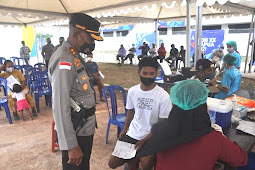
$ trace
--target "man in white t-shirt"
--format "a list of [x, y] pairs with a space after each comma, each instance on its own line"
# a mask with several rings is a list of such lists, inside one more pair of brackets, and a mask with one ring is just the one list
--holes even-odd
[[[158, 122], [168, 118], [170, 112], [172, 108], [172, 104], [168, 93], [154, 83], [154, 80], [157, 74], [158, 64], [155, 58], [146, 57], [141, 60], [138, 65], [139, 69], [138, 73], [140, 77], [141, 83], [130, 88], [128, 94], [126, 107], [128, 111], [127, 112], [127, 116], [125, 124], [123, 131], [119, 135], [120, 140], [124, 141], [129, 143], [136, 144], [138, 151], [142, 146], [151, 136], [150, 132], [152, 125]], [[136, 169], [137, 163], [137, 158], [126, 160], [111, 155], [109, 162], [109, 167], [113, 169], [123, 165], [124, 163], [128, 163], [128, 169]]]

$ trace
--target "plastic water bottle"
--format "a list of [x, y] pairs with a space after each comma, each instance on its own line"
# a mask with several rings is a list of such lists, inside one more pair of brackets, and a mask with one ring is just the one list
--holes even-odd
[[211, 124], [215, 124], [216, 122], [216, 111], [213, 109], [209, 109], [209, 115], [211, 123]]
[[234, 96], [232, 100], [233, 106], [236, 106], [237, 104], [237, 98], [235, 93]]

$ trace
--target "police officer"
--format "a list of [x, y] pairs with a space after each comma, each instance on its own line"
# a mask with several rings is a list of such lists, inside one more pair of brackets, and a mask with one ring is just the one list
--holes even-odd
[[[89, 170], [89, 161], [91, 153], [96, 123], [95, 110], [95, 92], [93, 88], [90, 84], [90, 80], [83, 61], [78, 53], [87, 53], [93, 51], [95, 46], [94, 40], [101, 41], [103, 40], [99, 32], [100, 23], [92, 17], [82, 13], [73, 13], [70, 18], [69, 37], [52, 56], [49, 63], [49, 73], [52, 84], [53, 96], [53, 112], [60, 149], [62, 150], [62, 163], [63, 169], [76, 169]], [[71, 106], [71, 99], [85, 107], [85, 113], [89, 115], [84, 124], [75, 129], [72, 121]]]

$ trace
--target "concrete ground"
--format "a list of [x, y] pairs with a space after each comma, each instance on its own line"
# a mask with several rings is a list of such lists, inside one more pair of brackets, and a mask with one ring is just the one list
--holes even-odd
[[[51, 152], [51, 130], [53, 117], [52, 114], [52, 108], [45, 106], [44, 98], [41, 98], [40, 103], [40, 111], [39, 116], [32, 121], [28, 120], [28, 117], [26, 113], [24, 113], [26, 121], [25, 122], [19, 121], [13, 121], [12, 125], [9, 124], [5, 114], [4, 108], [0, 113], [0, 170], [30, 170], [34, 169], [39, 170], [61, 170], [61, 152], [62, 151], [58, 150], [54, 153]], [[117, 138], [117, 129], [115, 126], [111, 126], [109, 136], [109, 142], [107, 145], [105, 142], [106, 137], [105, 136], [109, 117], [107, 109], [105, 102], [100, 102], [96, 106], [96, 112], [98, 124], [99, 128], [96, 130], [92, 152], [91, 159], [91, 170], [108, 170], [108, 160], [114, 148]], [[119, 104], [120, 112], [124, 108]], [[124, 169], [123, 167], [118, 169]]]

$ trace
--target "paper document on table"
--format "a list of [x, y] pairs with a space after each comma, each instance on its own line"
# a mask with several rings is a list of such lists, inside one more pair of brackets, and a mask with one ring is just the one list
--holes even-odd
[[117, 141], [115, 148], [112, 154], [112, 155], [117, 157], [119, 158], [126, 159], [130, 159], [135, 157], [136, 153], [135, 145], [133, 144], [121, 141]]
[[7, 86], [11, 89], [13, 89], [13, 85], [15, 84], [19, 84], [20, 86], [20, 81], [19, 83], [17, 79], [15, 79], [12, 75], [10, 76], [6, 79], [7, 81]]
[[254, 137], [255, 135], [255, 122], [245, 121], [241, 120], [243, 121], [240, 121], [238, 127], [237, 125], [237, 129], [249, 134], [253, 135]]

